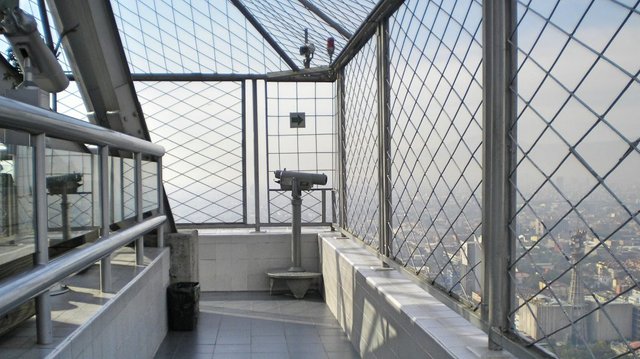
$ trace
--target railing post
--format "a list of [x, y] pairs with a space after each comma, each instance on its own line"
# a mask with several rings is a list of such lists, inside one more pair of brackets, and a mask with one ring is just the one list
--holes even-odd
[[261, 219], [260, 218], [260, 202], [259, 159], [259, 147], [258, 124], [258, 115], [257, 84], [257, 80], [253, 79], [252, 82], [252, 99], [253, 121], [253, 150], [254, 154], [253, 158], [254, 162], [254, 181], [255, 219], [255, 231], [260, 232]]
[[378, 95], [378, 157], [379, 216], [380, 254], [388, 258], [391, 254], [392, 227], [391, 208], [391, 185], [390, 178], [391, 174], [390, 139], [390, 108], [389, 103], [390, 99], [389, 76], [389, 23], [388, 18], [385, 18], [378, 23], [377, 30], [377, 73]]
[[337, 143], [337, 162], [338, 172], [339, 210], [339, 227], [346, 229], [348, 225], [347, 220], [347, 212], [346, 165], [346, 142], [345, 138], [346, 134], [345, 115], [345, 86], [344, 69], [338, 69], [336, 84], [337, 86]]
[[516, 157], [515, 147], [510, 135], [515, 132], [515, 97], [511, 88], [516, 66], [514, 41], [511, 37], [515, 28], [516, 8], [513, 0], [508, 1], [483, 1], [483, 131], [482, 230], [485, 276], [482, 316], [489, 326], [489, 349], [494, 350], [502, 350], [501, 335], [511, 330], [509, 315], [514, 297], [509, 274], [509, 264], [513, 257], [514, 245], [513, 233], [508, 227], [515, 205], [514, 189], [510, 182], [510, 173]]
[[247, 134], [246, 127], [247, 129], [246, 106], [246, 99], [247, 95], [246, 90], [246, 81], [242, 80], [241, 83], [241, 110], [242, 132], [242, 168], [243, 172], [242, 177], [242, 191], [243, 213], [243, 223], [248, 224], [248, 218], [247, 211], [248, 213], [247, 192]]
[[[48, 214], [45, 159], [46, 140], [45, 133], [32, 136], [34, 147], [34, 171], [35, 175], [34, 182], [36, 235], [35, 246], [35, 262], [36, 266], [42, 266], [47, 265], [49, 261], [48, 248]], [[49, 344], [53, 342], [50, 296], [48, 290], [36, 296], [36, 316], [37, 338], [38, 344]]]
[[[107, 240], [109, 236], [111, 219], [110, 216], [110, 205], [109, 182], [110, 176], [108, 164], [109, 156], [109, 146], [101, 146], [99, 150], [99, 170], [100, 182], [99, 184], [101, 212], [101, 240], [103, 241]], [[112, 278], [111, 255], [101, 259], [100, 264], [100, 283], [101, 291], [108, 293], [112, 292]]]
[[[141, 223], [143, 220], [142, 190], [142, 155], [139, 151], [134, 154], [134, 172], [135, 200], [136, 219], [137, 223]], [[135, 248], [136, 262], [137, 265], [144, 265], [144, 240], [143, 236], [138, 237], [136, 240]]]
[[326, 190], [321, 190], [321, 201], [322, 205], [321, 214], [321, 221], [322, 223], [326, 223], [327, 222], [326, 215], [326, 209], [327, 203], [326, 194]]
[[[158, 215], [165, 215], [164, 202], [163, 174], [162, 157], [157, 157], [157, 182], [158, 208]], [[157, 230], [157, 247], [162, 249], [165, 245], [164, 238], [164, 224], [159, 226]]]

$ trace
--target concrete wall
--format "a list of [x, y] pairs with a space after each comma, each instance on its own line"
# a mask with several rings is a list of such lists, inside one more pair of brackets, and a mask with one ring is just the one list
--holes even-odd
[[[381, 265], [376, 257], [353, 240], [336, 238], [334, 233], [321, 234], [321, 264], [324, 282], [326, 304], [335, 316], [354, 346], [363, 358], [478, 358], [489, 354], [487, 346], [487, 335], [417, 285], [404, 274], [396, 270], [386, 271], [374, 270]], [[491, 353], [492, 358], [513, 357], [507, 353], [499, 354]]]
[[[287, 268], [291, 265], [290, 252], [291, 233], [278, 233], [268, 232], [264, 233], [212, 234], [199, 234], [199, 270], [201, 291], [264, 291], [269, 290], [269, 282], [265, 272], [271, 269], [278, 268]], [[302, 233], [302, 265], [308, 271], [318, 271], [318, 248], [317, 233]], [[280, 283], [274, 288], [279, 290], [287, 288], [284, 284]]]
[[166, 288], [169, 283], [169, 268], [170, 264], [169, 249], [167, 248], [152, 262], [131, 282], [121, 290], [90, 319], [76, 330], [52, 352], [48, 358], [91, 358], [95, 359], [108, 358], [152, 358], [163, 340], [168, 330], [166, 298]]

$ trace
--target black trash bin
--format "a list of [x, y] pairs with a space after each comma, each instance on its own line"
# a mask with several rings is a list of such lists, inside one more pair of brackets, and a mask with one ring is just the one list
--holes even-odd
[[194, 330], [197, 324], [199, 308], [200, 287], [198, 282], [181, 282], [171, 284], [167, 289], [167, 300], [169, 320], [169, 329], [176, 331], [187, 331]]

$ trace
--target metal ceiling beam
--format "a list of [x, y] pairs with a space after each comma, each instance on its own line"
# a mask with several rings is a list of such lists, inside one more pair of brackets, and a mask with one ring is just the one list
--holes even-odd
[[333, 28], [338, 31], [338, 33], [344, 37], [344, 38], [349, 39], [352, 37], [352, 34], [341, 26], [340, 24], [327, 15], [319, 8], [315, 5], [307, 0], [298, 0], [305, 8], [317, 16], [324, 21]]
[[392, 15], [404, 2], [404, 0], [380, 0], [360, 26], [356, 32], [340, 53], [336, 58], [332, 65], [333, 69], [337, 70], [341, 69], [349, 63], [353, 58], [366, 44], [371, 38], [375, 34], [378, 22]]
[[64, 49], [70, 61], [71, 66], [88, 111], [94, 114], [91, 120], [105, 127], [139, 138], [150, 140], [149, 135], [131, 78], [124, 51], [109, 1], [95, 0], [47, 0], [57, 29], [61, 32], [75, 28], [76, 30], [68, 33], [63, 39]]
[[[150, 141], [150, 137], [136, 93], [110, 2], [101, 0], [46, 0], [56, 27], [60, 33], [73, 29], [63, 39], [64, 50], [71, 65], [74, 75], [88, 112], [93, 114], [88, 118], [93, 122], [107, 128]], [[166, 212], [172, 232], [176, 231], [170, 207], [166, 206]], [[169, 202], [165, 195], [165, 204]]]
[[297, 71], [300, 69], [296, 64], [280, 46], [273, 38], [269, 33], [253, 15], [242, 3], [240, 0], [229, 0], [243, 15], [254, 27], [272, 47], [280, 56], [287, 64], [292, 70]]

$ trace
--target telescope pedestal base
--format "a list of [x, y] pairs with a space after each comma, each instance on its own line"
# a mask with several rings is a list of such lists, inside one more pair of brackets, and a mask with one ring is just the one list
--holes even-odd
[[301, 271], [302, 272], [293, 272], [286, 269], [277, 269], [267, 272], [267, 274], [270, 280], [270, 295], [272, 292], [274, 283], [276, 279], [281, 279], [285, 280], [288, 287], [296, 299], [303, 299], [311, 283], [314, 279], [322, 277], [322, 273]]

